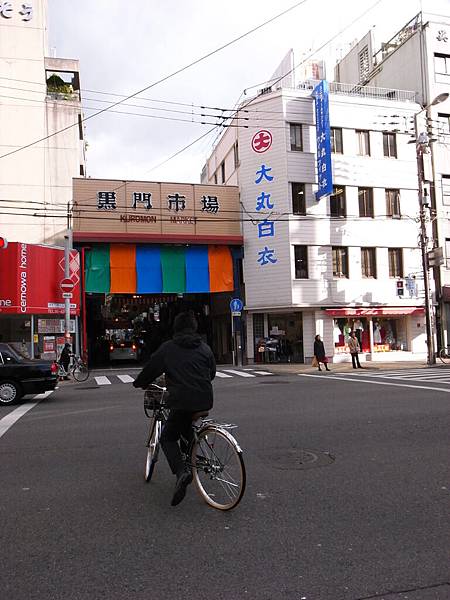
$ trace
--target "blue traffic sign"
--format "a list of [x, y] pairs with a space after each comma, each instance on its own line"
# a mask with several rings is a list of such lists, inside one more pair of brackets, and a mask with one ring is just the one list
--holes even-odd
[[243, 304], [242, 300], [238, 298], [235, 298], [230, 301], [230, 308], [231, 312], [235, 313], [236, 312], [241, 312], [243, 308]]

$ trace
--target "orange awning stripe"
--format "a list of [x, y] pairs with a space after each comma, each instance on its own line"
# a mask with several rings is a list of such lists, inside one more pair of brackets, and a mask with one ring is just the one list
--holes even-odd
[[233, 282], [233, 263], [231, 253], [228, 247], [224, 246], [208, 246], [208, 256], [210, 285], [210, 292], [220, 292], [233, 291], [234, 287]]
[[110, 293], [136, 293], [136, 246], [132, 244], [111, 244], [110, 249], [110, 268], [111, 282]]

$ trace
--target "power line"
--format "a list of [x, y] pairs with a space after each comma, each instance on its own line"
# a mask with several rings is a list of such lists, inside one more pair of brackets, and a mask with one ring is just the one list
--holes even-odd
[[[93, 114], [81, 119], [81, 124], [99, 115], [109, 111], [113, 108], [164, 82], [196, 65], [210, 57], [244, 38], [307, 2], [309, 0], [301, 0], [287, 9], [281, 12], [257, 26], [201, 57], [182, 67], [134, 93], [129, 95], [125, 98], [116, 102], [109, 107], [106, 107]], [[79, 120], [77, 122], [65, 127], [37, 140], [0, 156], [0, 159], [6, 157], [35, 145], [72, 128], [80, 125]]]

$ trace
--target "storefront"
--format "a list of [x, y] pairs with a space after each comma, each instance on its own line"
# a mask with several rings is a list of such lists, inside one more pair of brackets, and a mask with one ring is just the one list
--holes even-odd
[[170, 335], [174, 318], [181, 311], [192, 310], [199, 323], [199, 332], [212, 347], [218, 362], [231, 362], [232, 352], [230, 298], [241, 296], [242, 237], [240, 231], [240, 211], [238, 191], [236, 187], [76, 179], [74, 183], [74, 242], [81, 251], [82, 261], [84, 301], [83, 320], [83, 346], [93, 363], [103, 364], [113, 359], [115, 342], [119, 339], [123, 349], [131, 344], [135, 351], [134, 359], [145, 359]]
[[332, 328], [333, 350], [333, 362], [349, 362], [348, 340], [353, 330], [360, 344], [362, 358], [369, 361], [389, 361], [420, 360], [426, 356], [425, 322], [424, 307], [375, 307], [373, 308], [351, 308], [325, 309], [324, 311], [329, 318], [327, 327]]
[[[10, 242], [7, 248], [0, 252], [0, 341], [9, 343], [25, 356], [42, 358], [52, 360], [57, 358], [65, 342], [64, 335], [64, 299], [60, 284], [65, 275], [64, 249], [57, 247]], [[80, 311], [80, 264], [78, 251], [70, 251], [70, 266], [69, 271], [73, 286], [70, 308], [71, 319], [70, 326], [74, 347], [79, 350], [77, 331], [77, 324]]]
[[253, 333], [253, 350], [254, 362], [259, 363], [299, 363], [303, 362], [303, 325], [302, 312], [290, 312], [256, 313], [252, 313], [249, 324]]

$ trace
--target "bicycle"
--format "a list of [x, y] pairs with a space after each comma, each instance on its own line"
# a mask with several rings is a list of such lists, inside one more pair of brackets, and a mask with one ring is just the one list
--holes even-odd
[[447, 347], [441, 348], [438, 352], [438, 356], [443, 364], [450, 364], [450, 346], [445, 346]]
[[69, 374], [72, 375], [75, 380], [79, 382], [83, 382], [87, 380], [89, 376], [89, 370], [87, 366], [82, 359], [78, 356], [72, 355], [67, 371], [62, 364], [58, 363], [58, 377], [67, 377]]
[[[238, 426], [231, 424], [219, 423], [207, 418], [208, 411], [193, 413], [193, 440], [189, 443], [182, 437], [180, 447], [186, 450], [185, 455], [186, 465], [192, 470], [194, 483], [200, 495], [208, 505], [219, 510], [226, 511], [235, 508], [242, 499], [246, 484], [246, 472], [241, 448], [229, 431]], [[161, 433], [169, 414], [169, 409], [165, 400], [167, 388], [152, 383], [144, 395], [144, 413], [150, 419], [149, 430], [146, 444], [147, 448], [147, 454], [145, 466], [145, 481], [150, 483], [159, 456]]]

